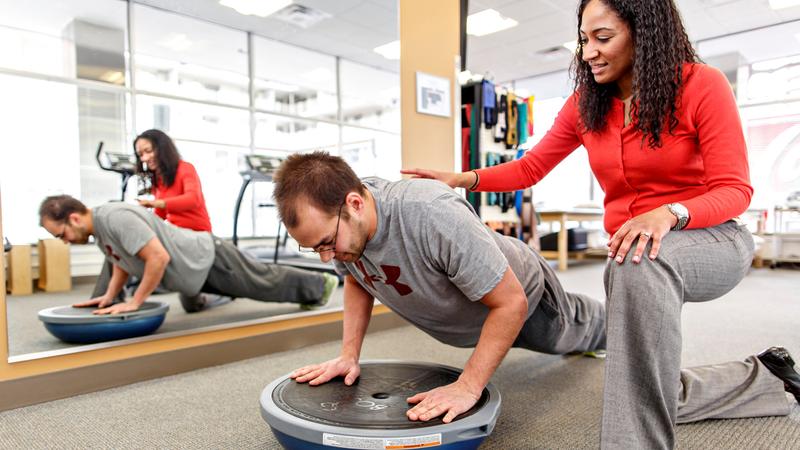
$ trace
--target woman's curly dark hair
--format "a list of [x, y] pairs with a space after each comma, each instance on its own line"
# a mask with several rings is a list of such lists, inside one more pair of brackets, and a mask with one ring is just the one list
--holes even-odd
[[[152, 186], [162, 185], [168, 187], [174, 183], [176, 176], [177, 170], [181, 157], [173, 141], [167, 134], [160, 130], [156, 129], [149, 129], [137, 136], [133, 142], [133, 147], [137, 162], [136, 167], [136, 173], [149, 178]], [[158, 162], [158, 175], [151, 170], [146, 169], [141, 159], [136, 151], [136, 143], [141, 139], [145, 139], [150, 142]]]
[[[699, 61], [686, 33], [680, 15], [673, 0], [599, 0], [616, 13], [629, 26], [634, 47], [634, 52], [631, 111], [635, 127], [641, 132], [652, 148], [661, 147], [661, 135], [666, 124], [670, 133], [678, 123], [676, 112], [680, 99], [684, 63]], [[595, 81], [589, 64], [583, 60], [583, 49], [579, 45], [573, 64], [575, 88], [579, 95], [579, 110], [582, 123], [587, 131], [601, 131], [606, 125], [606, 117], [610, 109], [613, 96], [618, 92], [615, 83], [600, 84]], [[581, 0], [578, 10], [578, 29], [580, 30], [584, 10], [591, 0]]]

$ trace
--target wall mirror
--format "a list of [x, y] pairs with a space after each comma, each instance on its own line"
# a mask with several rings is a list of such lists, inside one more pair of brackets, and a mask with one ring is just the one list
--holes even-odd
[[[400, 96], [397, 0], [370, 0], [278, 2], [273, 10], [248, 10], [248, 2], [205, 0], [154, 1], [90, 0], [17, 2], [0, 0], [0, 35], [6, 43], [0, 51], [0, 115], [9, 136], [0, 152], [4, 238], [31, 256], [28, 265], [34, 284], [41, 273], [38, 241], [52, 237], [38, 225], [38, 206], [47, 195], [70, 194], [92, 207], [114, 200], [135, 203], [143, 186], [135, 175], [124, 183], [122, 173], [100, 169], [97, 155], [99, 143], [104, 142], [100, 162], [107, 166], [133, 155], [133, 140], [140, 132], [157, 127], [172, 137], [182, 157], [198, 170], [214, 234], [227, 240], [234, 236], [234, 217], [248, 154], [282, 158], [291, 153], [321, 149], [343, 156], [361, 176], [375, 175], [396, 180], [400, 176]], [[31, 294], [7, 294], [9, 362], [124, 344], [125, 340], [85, 346], [63, 343], [48, 333], [36, 315], [42, 309], [89, 299], [104, 258], [95, 245], [72, 245], [68, 247], [71, 287], [66, 290], [34, 289]], [[301, 312], [296, 305], [240, 300], [195, 314], [185, 314], [174, 292], [153, 297], [170, 303], [170, 311], [156, 333], [142, 339], [155, 339], [222, 327], [233, 327]], [[236, 230], [239, 248], [260, 246], [262, 257], [272, 258], [279, 223], [271, 201], [271, 182], [252, 182], [241, 197]], [[341, 308], [341, 297], [338, 293], [327, 308]], [[289, 239], [286, 255], [295, 247]]]

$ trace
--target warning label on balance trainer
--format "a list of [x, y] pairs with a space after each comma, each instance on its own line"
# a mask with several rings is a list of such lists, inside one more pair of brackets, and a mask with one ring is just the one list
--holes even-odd
[[396, 450], [419, 449], [438, 446], [442, 445], [441, 433], [422, 436], [387, 438], [371, 438], [323, 433], [323, 445], [342, 448], [370, 450]]

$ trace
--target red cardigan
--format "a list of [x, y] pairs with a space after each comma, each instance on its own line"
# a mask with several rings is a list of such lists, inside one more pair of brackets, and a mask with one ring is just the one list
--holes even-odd
[[683, 91], [677, 110], [678, 124], [671, 135], [668, 131], [661, 132], [662, 147], [654, 149], [646, 143], [642, 147], [642, 134], [631, 125], [624, 126], [623, 102], [615, 98], [607, 119], [607, 126], [600, 132], [582, 132], [579, 128], [579, 116], [576, 93], [571, 96], [559, 113], [553, 126], [539, 143], [518, 160], [478, 171], [480, 181], [476, 191], [509, 191], [521, 189], [535, 184], [581, 144], [587, 149], [591, 169], [605, 193], [604, 228], [612, 235], [625, 221], [670, 202], [680, 202], [688, 208], [690, 216], [689, 228], [710, 227], [724, 222], [744, 212], [749, 205], [753, 190], [750, 184], [747, 151], [737, 107], [728, 82], [720, 70], [701, 64], [685, 64]]
[[200, 231], [211, 232], [211, 222], [207, 211], [199, 177], [193, 165], [181, 159], [178, 164], [175, 180], [171, 186], [164, 186], [158, 183], [153, 189], [153, 193], [156, 200], [164, 200], [165, 208], [154, 208], [155, 213], [160, 217], [179, 227]]

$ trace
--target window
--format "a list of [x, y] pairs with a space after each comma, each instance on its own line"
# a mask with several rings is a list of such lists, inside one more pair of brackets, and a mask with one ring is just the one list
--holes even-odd
[[[79, 88], [74, 85], [0, 74], [0, 96], [3, 100], [3, 106], [0, 110], [0, 120], [6, 130], [14, 130], [5, 134], [5, 141], [0, 152], [0, 179], [2, 183], [3, 233], [13, 242], [34, 242], [41, 237], [50, 237], [38, 226], [38, 206], [47, 195], [68, 194], [81, 199], [89, 206], [94, 206], [119, 197], [121, 179], [118, 175], [100, 170], [94, 159], [97, 142], [104, 140], [107, 146], [118, 151], [124, 144], [125, 128], [123, 100], [124, 94]], [[47, 98], [47, 103], [32, 102], [30, 98]]]
[[373, 68], [344, 60], [340, 64], [341, 76], [342, 118], [345, 123], [380, 129], [400, 133], [400, 79], [399, 74]]
[[336, 72], [336, 62], [335, 57], [254, 36], [255, 107], [260, 110], [294, 115], [309, 118], [316, 118], [330, 120], [337, 120]]
[[234, 105], [249, 106], [247, 40], [246, 33], [175, 14], [135, 4], [134, 11], [134, 58], [137, 90]]
[[[699, 42], [697, 48], [702, 58], [725, 73], [735, 90], [748, 149], [751, 181], [754, 188], [754, 195], [749, 207], [770, 210], [774, 207], [785, 205], [789, 195], [800, 190], [800, 172], [796, 163], [800, 158], [800, 62], [798, 21]], [[767, 229], [772, 230], [774, 225], [769, 221]], [[775, 45], [782, 42], [788, 45]], [[771, 212], [768, 217], [773, 220]]]
[[121, 85], [125, 85], [126, 73], [125, 57], [126, 43], [126, 2], [114, 0], [72, 0], [68, 2], [56, 2], [45, 0], [32, 0], [22, 3], [12, 0], [0, 0], [0, 56], [0, 67], [62, 77], [87, 79]]
[[139, 95], [137, 99], [137, 128], [142, 131], [152, 128], [160, 129], [168, 134], [174, 139], [211, 142], [235, 145], [248, 146], [250, 141], [249, 130], [249, 114], [247, 110], [198, 103], [153, 96]]
[[[176, 139], [175, 143], [183, 159], [195, 166], [201, 182], [207, 209], [211, 220], [213, 234], [220, 236], [232, 236], [234, 207], [242, 180], [240, 173], [240, 161], [245, 155], [250, 153], [249, 148], [224, 145], [190, 142]], [[245, 198], [239, 220], [239, 236], [252, 236], [252, 231], [250, 226], [251, 205], [250, 198]]]
[[276, 150], [285, 152], [306, 151], [334, 148], [338, 145], [338, 126], [330, 123], [297, 119], [269, 114], [258, 113], [256, 117], [255, 144], [257, 148], [268, 150]]
[[343, 126], [340, 155], [353, 169], [359, 177], [376, 176], [390, 180], [400, 180], [401, 163], [400, 136], [396, 134], [376, 131], [359, 128]]

